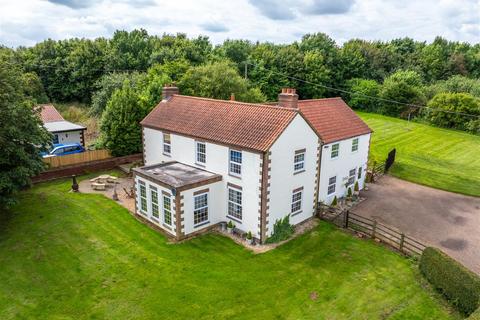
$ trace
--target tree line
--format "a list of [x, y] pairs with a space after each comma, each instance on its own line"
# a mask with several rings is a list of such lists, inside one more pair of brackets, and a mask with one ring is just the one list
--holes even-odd
[[2, 83], [11, 105], [33, 106], [38, 103], [79, 101], [88, 104], [90, 115], [101, 119], [101, 137], [99, 144], [110, 149], [115, 156], [141, 151], [141, 135], [138, 123], [161, 99], [161, 89], [164, 84], [176, 82], [182, 94], [228, 99], [233, 92], [237, 100], [253, 102], [275, 101], [282, 87], [295, 87], [301, 99], [341, 96], [355, 109], [414, 119], [438, 126], [463, 130], [479, 134], [480, 127], [480, 45], [451, 41], [438, 37], [430, 43], [404, 38], [387, 41], [369, 41], [354, 39], [340, 45], [324, 33], [307, 34], [299, 40], [289, 44], [278, 44], [237, 39], [229, 39], [218, 45], [213, 45], [205, 35], [190, 39], [184, 34], [149, 35], [146, 30], [115, 31], [112, 38], [47, 40], [30, 47], [9, 48], [0, 46], [0, 62], [3, 72], [10, 74], [15, 83]]

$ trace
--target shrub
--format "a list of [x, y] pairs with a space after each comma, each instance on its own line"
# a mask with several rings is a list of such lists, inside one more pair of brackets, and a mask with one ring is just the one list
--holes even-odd
[[357, 180], [354, 185], [354, 191], [357, 192], [359, 191], [359, 185]]
[[294, 230], [293, 224], [292, 226], [289, 221], [290, 215], [286, 215], [283, 219], [279, 219], [275, 221], [274, 227], [274, 231], [272, 235], [268, 239], [267, 237], [266, 243], [276, 243], [287, 239], [293, 234]]
[[335, 196], [331, 204], [332, 207], [336, 207], [338, 203], [338, 201], [337, 196]]
[[347, 191], [347, 197], [350, 198], [352, 197], [352, 189], [349, 187]]
[[234, 228], [234, 225], [231, 220], [230, 220], [227, 225], [228, 228]]
[[436, 248], [428, 247], [423, 252], [420, 262], [420, 269], [422, 273], [431, 284], [438, 290], [461, 312], [468, 315], [475, 311], [480, 306], [480, 277], [473, 273], [457, 262]]
[[251, 232], [250, 230], [247, 234], [246, 238], [249, 240], [251, 240], [253, 237]]

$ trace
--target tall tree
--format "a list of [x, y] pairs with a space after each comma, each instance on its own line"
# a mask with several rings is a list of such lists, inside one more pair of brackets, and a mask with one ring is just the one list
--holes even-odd
[[13, 204], [15, 193], [30, 184], [30, 177], [39, 173], [44, 167], [40, 152], [45, 151], [51, 139], [50, 134], [41, 126], [41, 122], [33, 107], [33, 102], [26, 96], [23, 88], [24, 82], [22, 72], [10, 57], [0, 53], [0, 148], [3, 152], [0, 152], [0, 207], [5, 207]]
[[142, 103], [140, 96], [136, 89], [135, 90], [127, 79], [121, 89], [115, 90], [110, 100], [109, 100], [101, 121], [101, 144], [109, 150], [115, 156], [122, 156], [140, 152], [142, 148], [141, 143], [141, 131], [140, 122], [147, 114], [144, 103]]
[[[380, 91], [380, 98], [387, 100], [382, 103], [382, 113], [389, 115], [398, 117], [401, 116], [405, 116], [409, 113], [418, 111], [419, 110], [410, 105], [421, 105], [425, 103], [425, 97], [421, 91], [422, 79], [418, 73], [414, 71], [397, 71], [385, 79], [385, 80]], [[397, 101], [403, 104], [394, 103], [390, 101]]]
[[221, 61], [191, 68], [187, 71], [180, 81], [179, 86], [182, 93], [188, 95], [195, 95], [205, 97], [228, 100], [231, 93], [235, 94], [236, 99], [240, 101], [253, 102], [260, 102], [265, 100], [263, 94], [257, 89], [250, 87], [248, 81], [241, 77], [238, 73], [236, 68], [229, 61]]
[[101, 116], [107, 105], [107, 104], [115, 90], [122, 88], [125, 82], [125, 80], [129, 80], [129, 84], [135, 87], [146, 80], [146, 73], [132, 72], [133, 73], [124, 72], [120, 72], [118, 73], [114, 73], [106, 74], [101, 78], [97, 81], [95, 85], [96, 89], [92, 96], [92, 104], [90, 110], [90, 114], [94, 116]]
[[116, 30], [113, 36], [109, 43], [107, 66], [110, 71], [128, 71], [132, 70], [145, 71], [149, 66], [153, 48], [153, 43], [146, 30], [142, 29], [136, 29], [130, 32], [121, 30]]

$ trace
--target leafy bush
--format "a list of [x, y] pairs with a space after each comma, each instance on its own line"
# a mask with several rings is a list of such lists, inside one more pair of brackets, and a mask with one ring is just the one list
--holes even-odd
[[253, 237], [251, 232], [250, 230], [247, 234], [246, 239], [251, 240]]
[[227, 225], [228, 228], [234, 228], [234, 225], [231, 220], [230, 220]]
[[478, 118], [464, 116], [464, 114], [470, 114], [476, 116], [480, 116], [480, 99], [466, 93], [439, 93], [432, 98], [428, 103], [428, 107], [431, 108], [423, 111], [425, 119], [434, 125], [447, 128], [451, 128], [470, 131], [474, 133], [478, 130], [475, 125], [475, 121], [478, 121]]
[[266, 243], [276, 243], [287, 239], [293, 234], [294, 230], [294, 226], [290, 224], [289, 220], [290, 216], [289, 214], [282, 219], [279, 219], [275, 221], [274, 227], [274, 231], [272, 235], [266, 241]]
[[460, 264], [436, 248], [428, 247], [423, 252], [420, 262], [420, 269], [422, 273], [433, 286], [438, 290], [461, 312], [468, 315], [475, 311], [480, 306], [480, 278]]

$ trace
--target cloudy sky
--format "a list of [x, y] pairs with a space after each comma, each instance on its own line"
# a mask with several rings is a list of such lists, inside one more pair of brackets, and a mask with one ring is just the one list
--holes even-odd
[[431, 41], [437, 34], [452, 40], [480, 43], [480, 0], [283, 0], [121, 0], [0, 0], [0, 44], [12, 47], [23, 45], [31, 45], [46, 38], [61, 39], [71, 37], [81, 37], [92, 38], [100, 36], [110, 37], [116, 29], [131, 30], [135, 28], [145, 28], [150, 34], [157, 34], [183, 32], [192, 37], [202, 34], [209, 36], [213, 43], [219, 43], [228, 38], [243, 38], [255, 41], [272, 41], [278, 43], [286, 43], [298, 39], [305, 33], [321, 31], [327, 33], [340, 43], [352, 38], [376, 39], [386, 40], [407, 36], [419, 40]]

